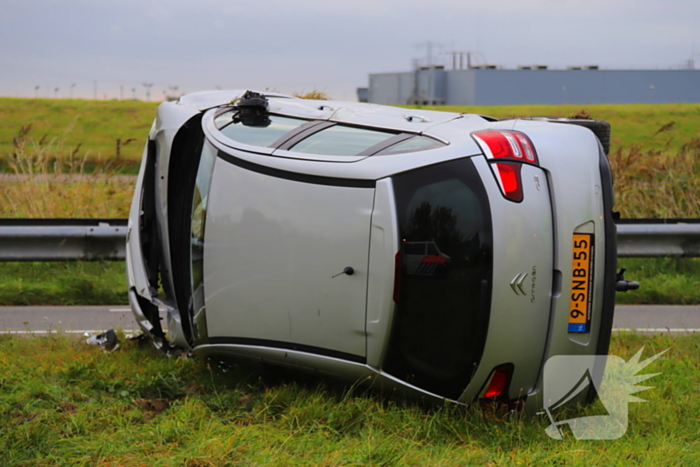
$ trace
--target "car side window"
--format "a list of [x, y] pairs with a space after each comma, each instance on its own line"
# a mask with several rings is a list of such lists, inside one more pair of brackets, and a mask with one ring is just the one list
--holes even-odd
[[274, 143], [284, 135], [299, 127], [308, 121], [301, 119], [274, 115], [269, 115], [270, 124], [264, 127], [260, 126], [251, 126], [238, 122], [233, 122], [233, 111], [228, 111], [216, 117], [214, 121], [215, 125], [223, 135], [235, 141], [254, 146], [268, 147]]
[[234, 119], [235, 110], [227, 110], [214, 117], [214, 125], [226, 138], [248, 145], [262, 147], [277, 147], [297, 153], [331, 157], [350, 156], [389, 155], [416, 152], [444, 146], [446, 144], [429, 137], [418, 135], [413, 136], [404, 133], [345, 125], [327, 121], [316, 121], [271, 114], [267, 116], [269, 123], [264, 126], [251, 126]]
[[339, 156], [355, 156], [372, 147], [394, 136], [394, 133], [363, 128], [360, 128], [338, 125], [327, 128], [311, 135], [289, 149], [294, 152], [320, 155]]

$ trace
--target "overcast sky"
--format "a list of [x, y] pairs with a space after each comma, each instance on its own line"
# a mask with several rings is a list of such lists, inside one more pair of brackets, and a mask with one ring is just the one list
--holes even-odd
[[431, 48], [433, 60], [451, 67], [450, 51], [473, 52], [475, 61], [513, 69], [520, 65], [547, 65], [551, 68], [587, 65], [610, 69], [663, 69], [687, 67], [692, 58], [700, 70], [700, 0], [282, 0], [150, 0], [0, 0], [0, 96], [65, 97], [131, 98], [145, 99], [145, 83], [153, 83], [150, 100], [162, 100], [169, 87], [178, 87], [177, 93], [214, 89], [268, 89], [287, 93], [320, 90], [339, 100], [356, 100], [355, 88], [367, 85], [368, 73], [409, 71], [415, 58], [425, 62]]

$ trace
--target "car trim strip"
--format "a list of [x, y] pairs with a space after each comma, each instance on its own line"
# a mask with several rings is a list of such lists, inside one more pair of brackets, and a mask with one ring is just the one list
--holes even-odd
[[339, 351], [307, 345], [281, 341], [254, 338], [240, 337], [209, 337], [207, 344], [214, 345], [241, 345], [272, 348], [286, 350], [290, 350], [319, 355], [362, 364], [366, 364], [366, 357]]
[[218, 157], [228, 162], [241, 168], [273, 177], [310, 184], [356, 188], [375, 188], [376, 184], [376, 180], [354, 179], [339, 178], [324, 176], [312, 175], [294, 172], [268, 167], [241, 159], [219, 149]]
[[322, 121], [311, 121], [282, 136], [276, 141], [272, 143], [269, 147], [284, 150], [288, 150], [300, 141], [317, 132], [336, 125], [334, 122]]
[[357, 155], [360, 156], [370, 156], [382, 151], [387, 148], [407, 140], [416, 136], [415, 134], [401, 133], [396, 135], [378, 143], [366, 149], [362, 152]]

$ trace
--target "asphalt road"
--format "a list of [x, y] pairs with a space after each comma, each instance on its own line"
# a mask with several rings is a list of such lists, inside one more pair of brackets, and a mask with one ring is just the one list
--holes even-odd
[[[126, 332], [138, 332], [138, 327], [128, 306], [41, 306], [37, 307], [0, 307], [0, 333], [36, 334], [40, 335], [60, 330], [67, 333], [100, 333], [112, 328], [120, 328]], [[679, 333], [700, 332], [700, 306], [618, 305], [615, 312], [614, 330], [628, 330], [647, 333], [652, 332], [662, 332]]]
[[121, 328], [127, 333], [131, 331], [136, 332], [139, 328], [128, 306], [11, 306], [9, 307], [0, 307], [0, 333], [13, 333], [40, 334], [60, 330], [67, 333], [100, 333], [113, 328]]

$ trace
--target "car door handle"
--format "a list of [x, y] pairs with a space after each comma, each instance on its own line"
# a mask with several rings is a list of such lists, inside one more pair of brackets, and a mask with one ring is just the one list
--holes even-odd
[[333, 278], [337, 277], [341, 275], [345, 274], [349, 276], [354, 274], [354, 270], [353, 268], [348, 266], [349, 267], [345, 267], [343, 271], [331, 277]]

